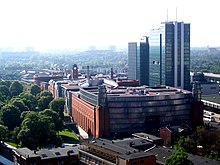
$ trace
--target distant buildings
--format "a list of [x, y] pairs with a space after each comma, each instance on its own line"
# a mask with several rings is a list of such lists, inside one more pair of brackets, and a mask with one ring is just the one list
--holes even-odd
[[[149, 40], [149, 49], [139, 48], [136, 43], [129, 43], [128, 52], [128, 75], [129, 79], [135, 79], [139, 80], [141, 85], [143, 84], [152, 86], [159, 85], [165, 85], [183, 89], [190, 90], [190, 25], [183, 22], [166, 22], [162, 23], [160, 29], [154, 29], [150, 31]], [[144, 81], [140, 82], [142, 78]], [[141, 42], [140, 45], [144, 45]]]
[[131, 79], [135, 80], [139, 80], [140, 85], [149, 85], [149, 46], [148, 39], [146, 36], [146, 40], [142, 42], [136, 43], [138, 42], [132, 42], [128, 44], [128, 78]]
[[[211, 82], [208, 82], [207, 79], [209, 78], [206, 78], [204, 73], [199, 72], [195, 72], [191, 74], [192, 83], [195, 83], [196, 82], [200, 84], [201, 91], [201, 95], [219, 95], [219, 84], [214, 82], [215, 81]], [[207, 76], [207, 73], [206, 74]]]

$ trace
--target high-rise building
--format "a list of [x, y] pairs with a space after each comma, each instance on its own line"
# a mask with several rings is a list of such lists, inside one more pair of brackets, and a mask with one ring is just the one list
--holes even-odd
[[190, 90], [190, 25], [183, 22], [166, 22], [162, 23], [160, 28], [151, 30], [149, 36], [150, 53], [149, 54], [149, 85], [153, 86], [158, 85], [164, 85]]
[[140, 43], [134, 42], [132, 42], [128, 43], [128, 78], [131, 79], [135, 80], [139, 80], [140, 85], [149, 85], [149, 48], [148, 37], [145, 37], [145, 41], [139, 42]]

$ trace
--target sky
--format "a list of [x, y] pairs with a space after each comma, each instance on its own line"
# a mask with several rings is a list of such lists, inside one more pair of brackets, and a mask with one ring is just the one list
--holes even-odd
[[75, 50], [85, 48], [90, 46], [103, 47], [110, 45], [114, 45], [118, 47], [126, 47], [128, 42], [137, 41], [143, 36], [148, 35], [150, 29], [158, 28], [161, 22], [168, 21], [183, 21], [191, 24], [191, 47], [211, 46], [209, 47], [220, 46], [220, 23], [219, 19], [220, 15], [220, 0], [0, 0], [0, 47], [11, 47], [15, 48], [26, 47], [33, 47], [38, 50], [61, 49], [71, 49]]

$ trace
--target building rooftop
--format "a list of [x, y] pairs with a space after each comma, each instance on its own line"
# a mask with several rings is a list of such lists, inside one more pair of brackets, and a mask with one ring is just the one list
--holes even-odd
[[145, 133], [133, 133], [135, 134], [131, 134], [135, 137], [139, 137], [137, 138], [143, 139], [150, 142], [162, 141], [162, 138], [149, 134]]
[[44, 149], [37, 151], [33, 151], [27, 148], [24, 148], [14, 149], [15, 154], [20, 155], [18, 156], [23, 156], [25, 158], [36, 158], [38, 157], [42, 159], [49, 159], [57, 157], [62, 157], [67, 156], [74, 155], [78, 154], [78, 147], [74, 147], [66, 146], [68, 147], [60, 148], [61, 147], [57, 148], [49, 149]]
[[54, 148], [50, 150], [46, 149], [43, 149], [36, 152], [37, 155], [40, 155], [41, 159], [48, 159], [56, 157], [61, 157], [74, 155], [78, 154], [78, 147], [69, 147], [71, 146], [67, 147], [69, 146], [62, 148], [58, 147], [60, 148]]
[[66, 89], [69, 90], [74, 91], [78, 91], [79, 89], [78, 83], [70, 83], [72, 84], [69, 83], [67, 84], [62, 84], [61, 86]]
[[155, 155], [153, 155], [134, 148], [130, 146], [135, 145], [150, 145], [149, 147], [153, 146], [152, 145], [152, 143], [150, 143], [141, 139], [136, 138], [132, 139], [128, 138], [129, 139], [118, 140], [114, 141], [116, 140], [109, 141], [111, 140], [97, 139], [93, 141], [90, 141], [86, 144], [84, 144], [90, 148], [98, 150], [104, 154], [101, 156], [107, 155], [105, 154], [106, 152], [110, 155], [121, 157], [123, 159], [128, 160], [146, 157], [153, 156]]
[[[121, 88], [123, 87], [115, 88], [109, 88], [108, 86], [106, 91], [107, 95], [112, 96], [154, 96], [167, 95], [184, 94], [191, 94], [191, 92], [189, 91], [176, 88], [167, 86], [150, 87], [146, 86], [140, 86], [136, 87], [129, 87]], [[92, 93], [97, 94], [98, 90], [98, 87], [86, 87], [88, 88], [83, 88], [83, 89]]]
[[210, 96], [206, 95], [207, 96], [203, 95], [202, 97], [202, 101], [203, 100], [209, 101], [215, 103], [220, 104], [220, 95], [208, 95]]
[[27, 148], [17, 148], [19, 149], [14, 149], [15, 154], [23, 156], [25, 158], [29, 158], [40, 157], [40, 156], [34, 153], [35, 152]]
[[[158, 146], [154, 148], [151, 150], [147, 152], [150, 154], [154, 154], [156, 157], [157, 163], [162, 164], [164, 164], [166, 158], [168, 158], [174, 151], [175, 153], [175, 150], [168, 148], [166, 148]], [[219, 161], [212, 160], [207, 158], [195, 155], [189, 154], [188, 153], [188, 158], [193, 164], [194, 165], [219, 165]]]

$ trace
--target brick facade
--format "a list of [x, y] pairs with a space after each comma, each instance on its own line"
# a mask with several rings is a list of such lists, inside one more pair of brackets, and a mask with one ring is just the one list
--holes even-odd
[[72, 95], [72, 116], [75, 122], [87, 132], [90, 136], [98, 138], [98, 137], [109, 136], [109, 119], [107, 110], [104, 108], [99, 106], [95, 106], [88, 103], [74, 95]]

